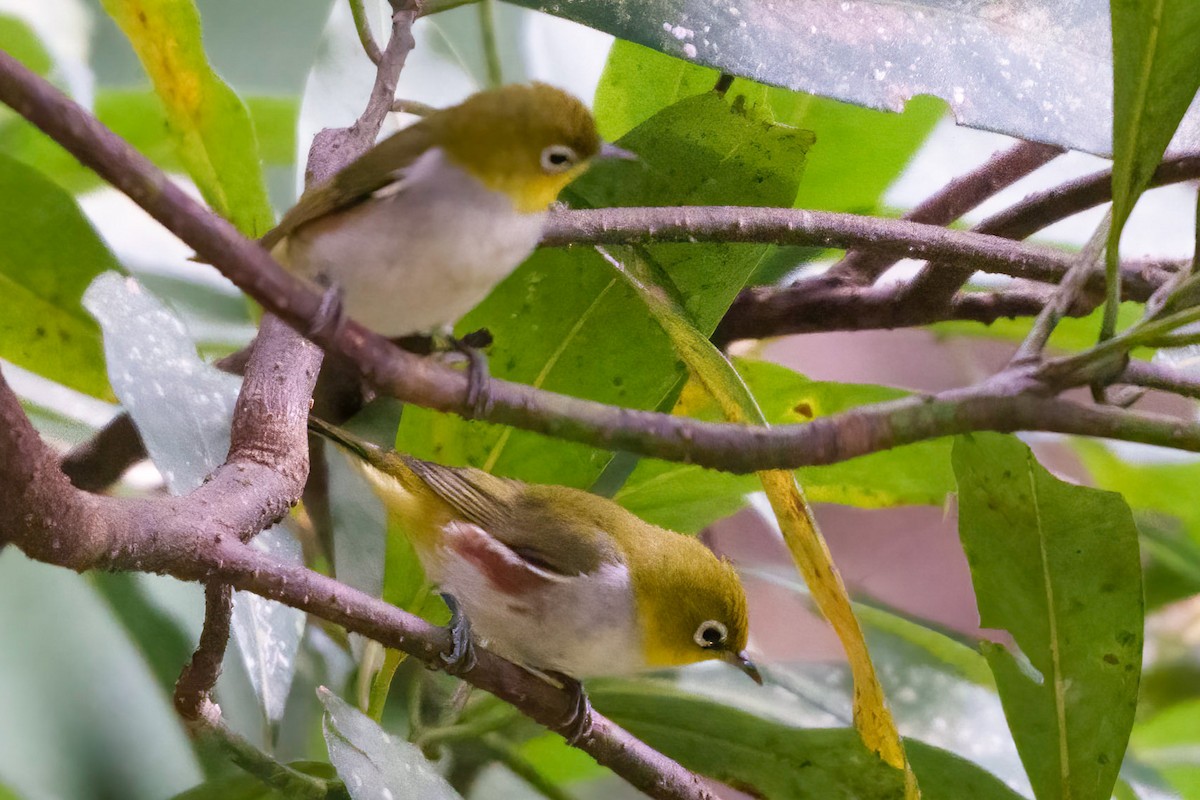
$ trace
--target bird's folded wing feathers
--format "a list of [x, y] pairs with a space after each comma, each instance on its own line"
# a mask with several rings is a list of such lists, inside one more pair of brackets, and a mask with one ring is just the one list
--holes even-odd
[[427, 117], [380, 142], [325, 182], [305, 192], [294, 207], [285, 213], [278, 225], [260, 238], [260, 242], [268, 251], [291, 233], [309, 222], [362, 201], [381, 188], [399, 179], [401, 171], [433, 146], [433, 133]]
[[452, 468], [407, 457], [405, 462], [439, 497], [463, 515], [466, 520], [478, 526], [522, 558], [544, 571], [564, 576], [574, 576], [595, 571], [603, 562], [617, 559], [613, 549], [599, 533], [585, 526], [568, 525], [568, 516], [520, 482], [491, 475], [480, 470]]

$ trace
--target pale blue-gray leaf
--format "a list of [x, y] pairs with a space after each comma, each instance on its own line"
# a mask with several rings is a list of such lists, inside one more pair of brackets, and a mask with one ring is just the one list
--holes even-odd
[[[233, 633], [246, 670], [266, 719], [276, 722], [282, 717], [296, 669], [296, 657], [305, 628], [306, 616], [304, 612], [261, 597], [251, 592], [235, 592], [232, 626]], [[291, 564], [302, 564], [301, 545], [283, 525], [277, 525], [260, 533], [250, 544], [278, 561]]]
[[[1112, 114], [1112, 57], [1108, 3], [1103, 0], [515, 0], [518, 4], [551, 12], [676, 56], [764, 82], [880, 109], [901, 110], [908, 99], [922, 93], [946, 99], [961, 124], [1105, 155], [1111, 154]], [[1173, 143], [1176, 150], [1193, 149], [1200, 143], [1200, 115], [1194, 105]]]
[[436, 772], [418, 748], [399, 737], [388, 734], [375, 722], [322, 686], [317, 692], [327, 711], [322, 724], [331, 762], [354, 800], [462, 800], [460, 796], [441, 775]]
[[[176, 314], [134, 279], [111, 272], [96, 277], [83, 297], [84, 304], [102, 326], [111, 387], [139, 430], [150, 456], [174, 495], [194, 490], [225, 459], [229, 445], [231, 417], [242, 380], [210, 366], [199, 357], [189, 333]], [[235, 598], [233, 625], [235, 642], [266, 718], [274, 721], [280, 719], [295, 670], [295, 661], [306, 618], [303, 612], [240, 591]], [[300, 547], [288, 530], [278, 525], [258, 535], [252, 545], [287, 563], [300, 563]]]

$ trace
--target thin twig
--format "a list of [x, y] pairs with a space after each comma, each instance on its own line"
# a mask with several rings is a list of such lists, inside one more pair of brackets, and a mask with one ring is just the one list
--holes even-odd
[[[1033, 142], [1021, 141], [1007, 151], [993, 155], [985, 164], [952, 181], [902, 217], [906, 220], [937, 225], [947, 225], [1007, 187], [1028, 175], [1064, 152], [1061, 147]], [[832, 277], [854, 285], [870, 285], [897, 260], [877, 251], [851, 251], [829, 270]]]
[[232, 588], [218, 582], [212, 582], [205, 585], [205, 605], [204, 620], [198, 646], [190, 662], [186, 665], [176, 683], [173, 697], [176, 710], [185, 720], [196, 720], [201, 718], [202, 711], [211, 699], [211, 693], [221, 673], [223, 660], [230, 634], [233, 600]]
[[1176, 369], [1149, 362], [1133, 360], [1126, 367], [1119, 380], [1122, 383], [1153, 389], [1195, 399], [1200, 399], [1200, 380], [1193, 376], [1189, 376]]
[[1049, 338], [1058, 323], [1076, 303], [1096, 271], [1097, 262], [1103, 254], [1111, 222], [1111, 212], [1102, 221], [1077, 257], [1077, 261], [1060, 283], [1056, 291], [1037, 316], [1029, 332], [1012, 358], [1010, 365], [1020, 365], [1034, 363], [1039, 360]]
[[[1018, 240], [1023, 239], [1056, 222], [1111, 200], [1111, 170], [1104, 170], [1031, 195], [974, 227], [973, 231]], [[932, 304], [945, 303], [971, 276], [975, 270], [959, 265], [957, 269], [945, 269], [946, 265], [929, 264], [915, 277], [911, 285], [912, 293], [926, 298]], [[1155, 187], [1200, 177], [1200, 156], [1190, 155], [1164, 161], [1156, 171], [1149, 185]]]

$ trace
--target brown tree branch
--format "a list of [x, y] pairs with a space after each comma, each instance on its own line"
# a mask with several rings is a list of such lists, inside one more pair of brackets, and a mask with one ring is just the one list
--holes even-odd
[[223, 660], [230, 637], [233, 606], [233, 593], [231, 587], [218, 581], [205, 583], [205, 608], [203, 625], [197, 648], [190, 661], [184, 668], [175, 685], [173, 700], [177, 712], [185, 721], [192, 722], [202, 719], [203, 713], [211, 699], [211, 693], [221, 673]]
[[146, 457], [145, 447], [135, 426], [127, 413], [121, 412], [88, 440], [71, 449], [62, 459], [61, 468], [77, 488], [92, 492], [102, 491], [117, 481], [134, 464]]
[[[241, 237], [231, 225], [202, 208], [169, 182], [155, 167], [54, 88], [0, 52], [0, 96], [130, 196], [271, 312], [300, 328], [310, 327], [321, 301], [300, 282], [281, 270], [263, 249]], [[492, 405], [487, 420], [596, 446], [738, 472], [787, 468], [842, 459], [868, 452], [831, 441], [843, 421], [818, 420], [804, 427], [765, 429], [691, 421], [663, 414], [612, 407], [494, 379], [488, 383]], [[889, 409], [880, 407], [870, 419], [887, 420], [888, 430], [903, 422], [896, 436], [880, 440], [885, 448], [921, 439], [930, 424], [929, 414], [948, 414], [953, 425], [932, 428], [937, 436], [972, 430], [1047, 430], [1193, 448], [1194, 428], [1179, 421], [1131, 414], [1127, 426], [1104, 412], [1076, 413], [1077, 404], [1039, 406], [1059, 402], [1035, 398], [959, 404], [950, 400], [917, 404], [893, 420]], [[323, 346], [349, 357], [380, 392], [433, 409], [471, 417], [465, 374], [407, 353], [352, 321], [348, 321], [332, 336], [319, 337]], [[641, 209], [636, 212], [661, 220], [695, 211], [711, 212], [735, 229], [743, 209]], [[1032, 247], [998, 261], [1064, 265], [1071, 255]], [[969, 235], [933, 229], [969, 251]], [[559, 214], [579, 224], [581, 211]], [[887, 221], [904, 229], [931, 227]], [[672, 235], [685, 236], [686, 224]], [[825, 223], [839, 215], [821, 215]], [[644, 237], [645, 223], [635, 233]]]
[[[737, 338], [763, 338], [808, 330], [802, 321], [792, 318], [809, 313], [811, 308], [804, 298], [837, 288], [836, 283], [822, 275], [801, 280], [788, 287], [747, 289], [735, 300], [719, 327], [716, 342], [727, 343]], [[1111, 170], [1105, 170], [1035, 194], [979, 224], [973, 231], [1013, 239], [1023, 239], [1056, 222], [1111, 200]], [[902, 288], [895, 288], [890, 300], [899, 310], [896, 317], [938, 321], [958, 316], [957, 303], [973, 294], [956, 293], [975, 270], [945, 262], [928, 264]], [[1123, 297], [1146, 302], [1156, 289], [1178, 269], [1174, 266], [1132, 261], [1123, 266]], [[1200, 155], [1187, 155], [1166, 160], [1155, 170], [1150, 186], [1157, 187], [1200, 177]], [[1083, 313], [1083, 307], [1075, 305], [1070, 313]], [[1099, 290], [1092, 285], [1090, 292]]]
[[614, 208], [556, 211], [549, 216], [542, 242], [543, 246], [561, 246], [583, 244], [644, 244], [664, 242], [711, 242], [817, 246], [844, 249], [866, 249], [905, 258], [950, 260], [971, 265], [975, 269], [1056, 284], [1072, 263], [1071, 254], [1048, 247], [1018, 243], [1003, 238], [901, 220], [884, 219], [842, 213], [759, 207], [698, 207]]
[[[1005, 188], [1028, 175], [1064, 152], [1061, 147], [1033, 142], [1021, 141], [1006, 151], [995, 154], [976, 169], [952, 181], [902, 217], [906, 220], [937, 225], [947, 225]], [[831, 278], [855, 285], [870, 285], [891, 266], [895, 263], [895, 259], [875, 251], [852, 251], [830, 269]]]
[[[57, 467], [54, 455], [41, 442], [0, 375], [0, 529], [31, 557], [78, 569], [97, 567], [157, 571], [183, 579], [234, 585], [319, 615], [439, 666], [449, 643], [446, 633], [388, 604], [305, 569], [294, 569], [273, 561], [249, 547], [244, 541], [282, 517], [299, 495], [307, 472], [306, 416], [322, 353], [268, 314], [264, 319], [235, 411], [228, 461], [187, 497], [132, 501], [98, 497], [76, 490]], [[280, 282], [284, 289], [267, 308], [297, 321], [314, 318], [319, 300], [278, 268], [258, 245], [241, 238], [229, 224], [195, 205], [152, 165], [86, 113], [0, 51], [0, 98], [21, 109], [32, 122], [78, 146], [86, 164], [101, 165], [100, 171], [189, 242], [205, 240], [196, 253], [214, 263], [238, 262], [248, 269], [237, 274], [262, 288]], [[596, 713], [591, 730], [577, 744], [653, 798], [712, 798], [696, 776]], [[538, 721], [557, 730], [574, 702], [565, 692], [481, 649], [477, 666], [462, 677], [508, 701]], [[210, 663], [220, 640], [227, 641], [223, 603], [214, 603], [209, 641], [201, 644], [198, 668], [185, 684], [184, 709], [203, 709], [202, 689], [214, 676]], [[382, 60], [398, 71], [407, 47], [399, 38], [403, 12], [398, 11], [389, 50]], [[391, 99], [375, 92], [367, 113], [385, 114]], [[349, 322], [339, 338], [374, 336]], [[276, 274], [261, 285], [251, 277], [263, 267]], [[421, 372], [423, 360], [410, 356], [407, 363]], [[374, 344], [395, 351], [391, 344], [375, 336]], [[365, 125], [351, 132], [350, 141], [361, 135]]]
[[[1017, 240], [1024, 239], [1051, 224], [1111, 200], [1111, 170], [1103, 170], [1033, 195], [975, 226], [974, 231]], [[928, 264], [911, 280], [908, 293], [914, 297], [922, 297], [932, 305], [945, 305], [975, 271], [966, 267]], [[1165, 160], [1156, 170], [1150, 182], [1150, 188], [1200, 177], [1200, 156], [1190, 155]]]
[[[450, 644], [448, 633], [391, 605], [302, 567], [281, 564], [242, 541], [271, 523], [302, 489], [293, 465], [279, 472], [254, 457], [277, 449], [272, 446], [244, 441], [204, 484], [186, 496], [148, 500], [99, 497], [75, 489], [57, 467], [57, 457], [39, 438], [9, 387], [0, 374], [0, 529], [31, 558], [80, 570], [97, 567], [158, 572], [184, 580], [226, 583], [312, 613], [435, 665]], [[655, 798], [712, 798], [697, 778], [597, 713], [592, 731], [580, 742], [581, 748]], [[573, 702], [565, 692], [481, 648], [476, 666], [462, 677], [502, 698], [553, 730], [561, 727]], [[256, 423], [247, 419], [238, 427], [246, 434]], [[265, 436], [276, 424], [269, 420], [260, 431]], [[244, 406], [238, 415], [251, 416]], [[293, 462], [304, 460], [303, 449]]]

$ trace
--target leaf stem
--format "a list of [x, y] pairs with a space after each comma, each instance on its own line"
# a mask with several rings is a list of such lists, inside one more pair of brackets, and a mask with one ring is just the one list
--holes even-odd
[[407, 657], [405, 652], [387, 648], [383, 664], [374, 678], [370, 692], [367, 714], [373, 721], [380, 722], [385, 708], [391, 685], [397, 670]]
[[349, 0], [349, 5], [357, 34], [362, 47], [367, 56], [374, 64], [379, 65], [382, 59], [382, 53], [374, 37], [364, 6], [364, 0]]
[[477, 7], [479, 19], [482, 49], [486, 66], [488, 87], [493, 88], [501, 86], [503, 82], [503, 76], [496, 32], [496, 13], [495, 0], [480, 0]]

